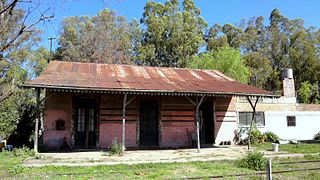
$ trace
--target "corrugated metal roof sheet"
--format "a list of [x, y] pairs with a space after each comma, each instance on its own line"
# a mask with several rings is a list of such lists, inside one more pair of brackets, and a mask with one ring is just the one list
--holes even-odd
[[26, 86], [33, 87], [60, 88], [64, 88], [75, 89], [79, 88], [84, 89], [90, 89], [114, 91], [147, 91], [158, 92], [197, 93], [224, 94], [247, 95], [273, 96], [272, 93], [255, 87], [240, 83], [216, 70], [205, 70], [178, 68], [154, 67], [150, 67], [130, 65], [104, 64], [84, 63], [74, 62], [52, 61], [40, 76], [26, 84]]

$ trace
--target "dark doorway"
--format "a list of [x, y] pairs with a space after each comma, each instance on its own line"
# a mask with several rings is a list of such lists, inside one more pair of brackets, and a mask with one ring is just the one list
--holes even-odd
[[211, 101], [205, 101], [200, 107], [200, 113], [201, 121], [200, 126], [201, 124], [200, 135], [201, 143], [204, 144], [213, 144], [214, 142], [214, 130], [213, 111], [213, 102]]
[[75, 144], [76, 148], [96, 148], [96, 117], [96, 108], [97, 110], [96, 103], [96, 99], [88, 98], [80, 98], [75, 101], [76, 112], [75, 127]]
[[158, 117], [159, 111], [159, 107], [158, 102], [154, 101], [142, 101], [140, 104], [140, 136], [139, 138], [140, 142], [140, 146], [142, 146], [157, 147], [159, 143], [158, 138], [159, 140], [158, 128], [158, 124], [159, 120]]

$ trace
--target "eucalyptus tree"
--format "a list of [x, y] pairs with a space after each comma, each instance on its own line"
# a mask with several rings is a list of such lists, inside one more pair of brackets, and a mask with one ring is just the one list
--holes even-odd
[[91, 17], [85, 16], [75, 16], [66, 18], [62, 23], [62, 29], [59, 41], [60, 46], [58, 50], [59, 54], [58, 55], [62, 60], [69, 61], [79, 61], [101, 63], [131, 63], [134, 58], [134, 46], [141, 31], [138, 23], [134, 19], [132, 22], [128, 22], [123, 16], [117, 16], [115, 12], [108, 9], [104, 9], [95, 16]]
[[186, 67], [188, 61], [198, 54], [199, 50], [205, 43], [204, 38], [204, 34], [207, 24], [204, 19], [200, 15], [200, 9], [196, 7], [192, 0], [184, 0], [181, 5], [178, 0], [170, 0], [164, 3], [160, 3], [152, 1], [146, 4], [141, 22], [146, 28], [143, 32], [142, 40], [138, 49], [138, 58], [142, 64], [154, 66], [182, 67]]

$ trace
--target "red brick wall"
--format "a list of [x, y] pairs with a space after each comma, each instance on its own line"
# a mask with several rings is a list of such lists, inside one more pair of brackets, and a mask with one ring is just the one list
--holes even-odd
[[[195, 117], [194, 112], [195, 108], [185, 97], [161, 96], [138, 96], [126, 109], [126, 147], [139, 147], [139, 104], [141, 100], [153, 99], [159, 101], [160, 106], [159, 119], [159, 146], [162, 148], [174, 147], [172, 148], [183, 147], [191, 147], [191, 135], [195, 133]], [[72, 115], [73, 110], [72, 103], [72, 94], [59, 92], [47, 92], [48, 97], [46, 101], [46, 108], [44, 116], [45, 121], [44, 126], [44, 144], [51, 148], [58, 148], [61, 144], [64, 137], [72, 144], [72, 126], [73, 122]], [[100, 94], [98, 122], [99, 126], [98, 131], [98, 148], [106, 148], [111, 146], [113, 140], [116, 138], [118, 142], [121, 142], [122, 130], [122, 111], [123, 95], [104, 94]], [[236, 123], [234, 99], [230, 98], [215, 98], [215, 131], [215, 136], [219, 141], [224, 140], [229, 140], [233, 134], [233, 127]], [[60, 119], [65, 120], [65, 130], [61, 131], [55, 130], [55, 122]], [[128, 95], [128, 100], [134, 96]]]
[[[66, 138], [69, 143], [71, 144], [72, 121], [72, 98], [71, 94], [67, 93], [57, 92], [46, 92], [47, 98], [45, 102], [44, 121], [44, 127], [43, 142], [46, 147], [47, 148], [51, 149], [55, 149], [59, 148], [63, 141], [63, 138]], [[56, 120], [64, 120], [65, 122], [65, 130], [56, 130]]]
[[[99, 146], [102, 148], [110, 147], [114, 139], [117, 139], [118, 142], [121, 142], [122, 138], [122, 113], [123, 99], [123, 95], [102, 95], [100, 102], [100, 123], [99, 142]], [[137, 125], [138, 115], [137, 104], [134, 100], [126, 109], [126, 147], [137, 147]], [[129, 94], [128, 100], [132, 98]]]
[[180, 147], [191, 147], [191, 134], [195, 132], [194, 110], [194, 106], [184, 97], [169, 97], [164, 96], [161, 98], [160, 125], [160, 132], [161, 136], [160, 143], [160, 147], [171, 147], [175, 148]]

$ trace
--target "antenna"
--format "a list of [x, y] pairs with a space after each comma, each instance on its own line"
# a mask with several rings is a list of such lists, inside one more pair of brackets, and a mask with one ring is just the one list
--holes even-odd
[[51, 37], [47, 39], [50, 41], [50, 52], [49, 56], [48, 63], [50, 63], [52, 55], [52, 41], [56, 39], [57, 38]]

